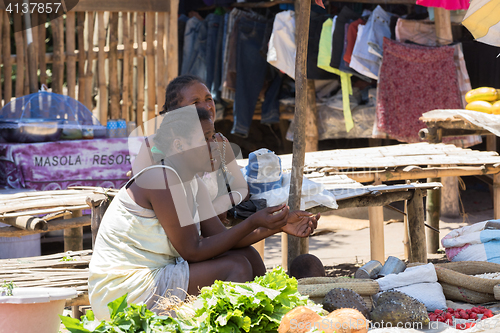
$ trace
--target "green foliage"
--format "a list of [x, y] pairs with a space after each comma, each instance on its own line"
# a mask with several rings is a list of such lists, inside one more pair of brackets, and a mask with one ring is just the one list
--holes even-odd
[[78, 260], [69, 256], [63, 256], [63, 258], [59, 260], [61, 262], [74, 261]]
[[[180, 305], [176, 310], [177, 318], [166, 316], [159, 316], [147, 309], [145, 304], [127, 304], [125, 295], [108, 304], [111, 319], [107, 321], [96, 321], [91, 310], [80, 320], [61, 316], [61, 320], [68, 330], [73, 333], [126, 333], [145, 332], [149, 333], [164, 332], [218, 332], [222, 333], [243, 332], [276, 332], [283, 316], [293, 308], [303, 305], [309, 305], [307, 296], [302, 296], [297, 292], [297, 280], [289, 277], [282, 268], [277, 268], [263, 276], [256, 278], [253, 282], [239, 283], [216, 281], [212, 286], [202, 288], [199, 297], [192, 303]], [[315, 311], [320, 312], [322, 307], [317, 307]]]
[[16, 287], [12, 280], [10, 283], [4, 280], [4, 283], [0, 286], [5, 289], [4, 290], [3, 292], [4, 292], [6, 296], [13, 296], [13, 289]]

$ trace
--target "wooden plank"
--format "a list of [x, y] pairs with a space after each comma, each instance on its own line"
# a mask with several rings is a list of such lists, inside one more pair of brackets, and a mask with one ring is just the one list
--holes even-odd
[[52, 90], [54, 93], [63, 94], [64, 70], [64, 62], [62, 58], [64, 51], [64, 20], [62, 15], [51, 21], [51, 25], [53, 34], [54, 46], [54, 57], [52, 73]]
[[9, 18], [6, 12], [2, 11], [1, 14], [3, 16], [3, 20], [2, 24], [3, 28], [2, 45], [2, 49], [4, 76], [4, 99], [6, 104], [11, 101], [12, 95], [12, 76], [8, 73], [12, 73], [12, 66], [10, 56], [11, 52], [10, 31], [10, 25]]
[[[427, 190], [426, 213], [426, 220], [427, 224], [436, 229], [439, 230], [440, 211], [441, 203], [441, 189], [439, 188], [437, 189], [433, 189]], [[434, 231], [430, 229], [426, 229], [427, 239], [427, 253], [437, 253], [440, 244], [439, 241], [439, 234]], [[439, 182], [441, 178], [428, 178], [426, 182]]]
[[136, 118], [137, 126], [142, 126], [143, 122], [144, 102], [144, 85], [145, 81], [144, 74], [144, 54], [142, 44], [143, 46], [144, 34], [143, 26], [144, 18], [144, 13], [138, 12], [136, 15], [135, 25], [136, 33], [135, 37], [135, 41], [139, 46], [136, 59], [137, 63], [136, 67], [137, 79], [136, 77], [137, 87], [137, 97]]
[[129, 81], [130, 72], [131, 50], [131, 46], [129, 34], [130, 26], [129, 19], [130, 13], [126, 12], [122, 12], [122, 31], [124, 50], [124, 54], [122, 70], [123, 75], [122, 82], [122, 101], [121, 114], [120, 118], [125, 119], [127, 122], [130, 121], [130, 115], [129, 111], [130, 107], [129, 96], [129, 87], [130, 79]]
[[104, 52], [104, 48], [106, 40], [106, 27], [104, 21], [104, 12], [101, 11], [97, 12], [98, 30], [98, 44], [99, 48], [98, 59], [98, 77], [99, 95], [98, 99], [99, 119], [102, 125], [106, 125], [106, 121], [108, 118], [108, 93], [106, 83], [106, 74]]
[[46, 232], [71, 228], [87, 226], [91, 225], [91, 219], [89, 215], [63, 220], [54, 220], [47, 224], [47, 230], [36, 230], [34, 231], [22, 230], [16, 227], [5, 227], [0, 229], [0, 237], [19, 237], [32, 234]]
[[81, 205], [85, 203], [87, 195], [74, 194], [76, 195], [56, 196], [55, 198], [36, 200], [31, 200], [14, 203], [8, 202], [8, 204], [5, 202], [0, 203], [0, 213], [12, 212], [14, 211], [45, 207], [64, 206]]
[[[32, 23], [34, 24], [38, 17], [35, 15], [27, 14], [23, 14], [26, 15], [24, 18], [26, 30], [26, 37], [25, 41], [26, 49], [26, 58], [25, 60], [27, 64], [26, 68], [27, 74], [27, 78], [25, 81], [25, 87], [27, 84], [28, 93], [34, 93], [38, 91], [38, 83], [37, 64], [36, 60], [37, 56], [36, 49], [37, 36], [36, 32], [37, 28], [32, 28]], [[26, 93], [26, 86], [25, 91]]]
[[179, 1], [172, 0], [170, 3], [170, 11], [168, 15], [168, 34], [166, 43], [167, 47], [167, 75], [166, 80], [167, 84], [176, 77], [177, 77], [179, 72], [178, 65], [178, 18], [177, 20], [179, 5]]
[[10, 218], [2, 220], [2, 223], [5, 223], [15, 227], [20, 230], [25, 230], [32, 231], [39, 230], [43, 231], [47, 230], [47, 222], [40, 218], [32, 216], [19, 216], [21, 217]]
[[[79, 226], [74, 228], [68, 228], [64, 229], [64, 252], [71, 251], [76, 251], [83, 250], [83, 227]], [[75, 210], [71, 212], [74, 219], [75, 218], [82, 217], [82, 210]], [[66, 215], [65, 219], [70, 219]]]
[[136, 112], [134, 112], [135, 100], [134, 79], [134, 70], [135, 52], [133, 48], [135, 32], [134, 19], [134, 13], [129, 13], [128, 21], [129, 31], [129, 64], [128, 62], [129, 70], [128, 94], [130, 99], [127, 119], [130, 121], [136, 121]]
[[[140, 1], [130, 0], [109, 0], [105, 1], [95, 0], [80, 0], [77, 4], [73, 10], [76, 11], [108, 11], [115, 12], [122, 11], [135, 12], [139, 11], [158, 12], [168, 12], [170, 9], [170, 0], [144, 0]], [[172, 2], [178, 2], [178, 0], [172, 0]]]
[[[39, 37], [39, 26], [38, 21], [39, 23], [40, 15], [36, 12], [32, 14], [31, 13], [32, 31], [32, 36], [33, 40], [34, 50], [33, 54], [31, 54], [34, 58], [33, 63], [34, 61], [34, 66], [35, 70], [34, 75], [34, 81], [38, 90], [40, 88], [39, 83], [38, 73], [39, 65], [39, 49], [40, 47], [39, 42], [40, 44]], [[28, 54], [30, 57], [30, 52]]]
[[147, 104], [146, 102], [147, 118], [149, 120], [155, 118], [156, 92], [155, 65], [155, 48], [154, 44], [155, 34], [155, 13], [148, 12], [150, 13], [146, 13], [146, 41], [147, 45], [146, 54], [146, 62], [147, 94]]
[[500, 219], [500, 174], [495, 174], [493, 178], [493, 197], [494, 205], [493, 203], [494, 211], [494, 218], [496, 219]]
[[[40, 74], [39, 76], [40, 84], [47, 84], [47, 76], [46, 69], [47, 69], [45, 56], [46, 50], [46, 28], [44, 23], [41, 23], [38, 27], [38, 42], [39, 46], [38, 51], [38, 58]], [[46, 13], [39, 13], [39, 22], [47, 22], [47, 17]]]
[[[292, 166], [292, 171], [290, 183], [290, 193], [288, 203], [291, 211], [300, 209], [301, 192], [303, 176], [303, 169], [305, 157], [305, 134], [307, 118], [307, 109], [308, 105], [307, 92], [307, 78], [306, 74], [307, 68], [307, 49], [310, 18], [310, 0], [295, 0], [296, 18], [296, 43], [295, 78], [296, 96], [293, 151]], [[287, 260], [289, 269], [292, 261], [298, 256], [308, 252], [308, 238], [300, 238], [288, 235], [288, 253]]]
[[[93, 109], [92, 94], [92, 87], [93, 65], [95, 57], [93, 52], [88, 52], [86, 69], [85, 76], [86, 77], [85, 84], [85, 101], [84, 105], [91, 110]], [[88, 45], [88, 50], [93, 49], [94, 43], [94, 27], [96, 23], [95, 20], [96, 15], [92, 12], [87, 12], [87, 28], [85, 34]], [[102, 125], [106, 125], [107, 124], [99, 119]]]
[[156, 87], [157, 85], [156, 100], [157, 98], [158, 111], [161, 111], [165, 102], [166, 81], [165, 64], [165, 52], [164, 45], [165, 29], [166, 13], [157, 13], [157, 32], [156, 36], [157, 46], [156, 54], [157, 74], [156, 76], [157, 80]]
[[72, 98], [76, 98], [76, 58], [75, 49], [76, 45], [75, 38], [75, 12], [69, 11], [66, 15], [66, 57], [67, 75], [66, 77], [67, 81], [68, 95]]
[[29, 66], [28, 57], [28, 47], [27, 43], [28, 41], [28, 37], [26, 27], [26, 17], [22, 16], [22, 20], [23, 32], [22, 30], [23, 38], [24, 60], [23, 66], [24, 74], [23, 95], [26, 95], [30, 94], [30, 84], [29, 80], [30, 78]]
[[17, 59], [16, 70], [16, 78], [15, 93], [15, 97], [20, 97], [24, 95], [24, 43], [23, 33], [22, 26], [22, 19], [20, 15], [14, 15], [14, 32], [14, 38], [15, 42]]
[[110, 31], [109, 36], [110, 40], [109, 43], [110, 47], [108, 64], [109, 72], [109, 80], [110, 102], [110, 115], [111, 119], [119, 119], [121, 115], [120, 108], [120, 90], [118, 84], [118, 75], [117, 71], [118, 61], [117, 53], [118, 37], [118, 12], [110, 13], [110, 22], [109, 27]]
[[408, 224], [410, 239], [410, 251], [409, 262], [411, 263], [416, 262], [427, 263], [427, 251], [424, 221], [423, 195], [422, 190], [418, 189], [414, 191], [413, 195], [408, 202]]
[[78, 90], [78, 98], [77, 96], [78, 101], [85, 105], [86, 96], [85, 95], [85, 82], [86, 78], [85, 73], [85, 34], [84, 36], [85, 30], [85, 12], [77, 12], [77, 24], [76, 29], [78, 44]]

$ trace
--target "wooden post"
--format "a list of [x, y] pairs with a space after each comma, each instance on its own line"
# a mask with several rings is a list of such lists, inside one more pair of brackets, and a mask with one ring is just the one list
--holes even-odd
[[1, 11], [1, 15], [3, 16], [3, 20], [2, 24], [3, 28], [2, 44], [3, 46], [2, 51], [4, 74], [4, 96], [5, 104], [11, 101], [12, 95], [12, 76], [8, 73], [12, 73], [11, 55], [10, 26], [10, 21], [6, 11]]
[[[93, 109], [92, 97], [93, 73], [93, 65], [95, 56], [93, 51], [94, 45], [94, 36], [95, 16], [93, 12], [87, 12], [87, 29], [85, 35], [88, 44], [88, 48], [87, 65], [85, 75], [85, 91], [84, 95], [85, 97], [85, 101], [84, 105], [91, 110]], [[105, 126], [107, 122], [104, 120], [100, 123]]]
[[125, 119], [126, 121], [130, 121], [129, 108], [130, 104], [129, 99], [129, 85], [130, 65], [129, 67], [131, 52], [129, 33], [130, 26], [129, 21], [129, 17], [130, 13], [126, 12], [122, 12], [122, 31], [123, 37], [124, 53], [122, 71], [123, 75], [122, 82], [122, 99], [121, 118]]
[[493, 189], [494, 209], [494, 218], [496, 219], [500, 219], [500, 173], [498, 173], [493, 176]]
[[75, 40], [75, 11], [70, 11], [66, 13], [66, 50], [67, 80], [68, 96], [72, 98], [76, 98], [76, 58], [75, 49], [76, 45]]
[[156, 98], [158, 107], [158, 111], [162, 110], [165, 100], [166, 83], [165, 80], [166, 76], [165, 69], [165, 56], [164, 43], [166, 14], [158, 11], [157, 16], [157, 33], [156, 37], [157, 45], [156, 55], [157, 73], [156, 77], [157, 79], [157, 87]]
[[443, 8], [434, 7], [434, 14], [435, 20], [436, 34], [438, 38], [438, 42], [442, 45], [447, 45], [453, 43], [453, 38], [451, 29], [451, 25], [450, 12]]
[[168, 26], [167, 51], [167, 83], [174, 79], [174, 78], [178, 76], [178, 16], [179, 0], [170, 0], [170, 6]]
[[[16, 78], [15, 93], [15, 97], [20, 97], [24, 95], [24, 41], [22, 27], [22, 21], [20, 15], [14, 15], [14, 32], [14, 36], [16, 48]], [[54, 59], [56, 55], [54, 51]], [[7, 72], [6, 75], [11, 76]], [[8, 56], [10, 59], [10, 54]], [[9, 41], [10, 44], [10, 38]]]
[[[430, 190], [427, 191], [426, 209], [426, 220], [429, 225], [439, 230], [439, 223], [441, 207], [441, 187], [436, 189]], [[437, 253], [440, 245], [439, 242], [439, 234], [429, 229], [427, 233], [427, 251], [430, 253]], [[429, 128], [429, 143], [438, 143], [442, 142], [442, 128]], [[427, 182], [440, 182], [440, 178], [427, 178]]]
[[45, 23], [47, 20], [47, 14], [42, 12], [39, 16], [39, 21], [42, 23], [38, 27], [38, 46], [39, 44], [38, 53], [38, 57], [40, 73], [40, 85], [48, 83], [47, 82], [46, 63], [46, 59], [45, 55], [46, 51], [46, 30]]
[[100, 11], [101, 12], [97, 12], [98, 28], [98, 75], [99, 97], [99, 119], [101, 123], [105, 126], [108, 118], [108, 93], [106, 83], [105, 53], [104, 49], [106, 40], [106, 29], [104, 21], [104, 12]]
[[370, 226], [370, 240], [372, 240], [370, 243], [370, 252], [371, 260], [377, 260], [380, 262], [385, 262], [385, 252], [384, 229], [384, 221], [383, 206], [378, 206], [376, 207], [368, 207], [369, 218]]
[[441, 182], [443, 186], [441, 192], [441, 206], [440, 215], [450, 217], [458, 217], [460, 214], [459, 198], [458, 177], [442, 177]]
[[[3, 36], [3, 28], [4, 12], [2, 11], [0, 11], [0, 50], [2, 50]], [[3, 107], [4, 104], [2, 102], [2, 86], [0, 82], [0, 108]], [[8, 74], [4, 73], [4, 77], [8, 76], [6, 75]], [[0, 59], [2, 55], [3, 54], [0, 54]], [[1, 62], [2, 64], [3, 62], [3, 58]], [[1, 77], [1, 73], [0, 71], [0, 75]]]
[[423, 201], [422, 190], [416, 189], [414, 192], [413, 196], [408, 202], [408, 222], [410, 241], [410, 251], [409, 262], [418, 262], [427, 263], [426, 238], [425, 233]]
[[[308, 100], [307, 99], [307, 51], [310, 17], [310, 11], [311, 3], [307, 0], [295, 0], [296, 26], [296, 48], [297, 46], [296, 59], [295, 78], [296, 94], [293, 151], [291, 180], [290, 183], [290, 194], [288, 202], [291, 211], [300, 209], [301, 191], [303, 176], [303, 170], [305, 155], [305, 135]], [[308, 238], [299, 238], [288, 235], [288, 248], [287, 269], [297, 256], [308, 252]]]
[[404, 213], [405, 211], [404, 220], [404, 232], [403, 236], [404, 254], [404, 258], [408, 260], [410, 255], [410, 248], [409, 237], [408, 218], [408, 203], [405, 199], [404, 204]]
[[156, 13], [152, 12], [146, 12], [146, 46], [147, 44], [146, 53], [146, 68], [147, 72], [146, 76], [147, 80], [147, 102], [146, 106], [147, 112], [147, 119], [149, 120], [155, 118], [156, 91], [155, 68], [155, 52], [154, 48], [155, 28], [155, 17]]
[[305, 151], [307, 152], [318, 151], [318, 135], [317, 118], [316, 97], [316, 93], [314, 80], [307, 80], [307, 106], [306, 113], [305, 138]]
[[[83, 250], [83, 227], [78, 227], [76, 228], [64, 229], [64, 252], [71, 251], [78, 251]], [[77, 217], [82, 217], [82, 210], [73, 210], [71, 216], [64, 216], [65, 219]]]
[[30, 94], [38, 92], [38, 79], [36, 61], [36, 39], [33, 38], [33, 30], [31, 23], [31, 16], [28, 10], [28, 13], [23, 14], [25, 21], [26, 34], [26, 38], [27, 50], [26, 48], [28, 66], [27, 67], [27, 74], [28, 78], [25, 82], [29, 84], [29, 90]]
[[95, 196], [90, 196], [86, 198], [86, 202], [91, 208], [91, 221], [92, 243], [92, 248], [94, 248], [95, 242], [101, 222], [105, 212], [109, 205], [109, 200], [103, 195], [93, 195]]
[[53, 50], [53, 64], [52, 77], [52, 90], [54, 93], [63, 94], [64, 70], [64, 62], [63, 58], [64, 54], [64, 20], [62, 15], [51, 21], [52, 30], [53, 34], [54, 45]]
[[144, 13], [137, 13], [136, 22], [136, 42], [138, 46], [137, 55], [136, 62], [137, 60], [137, 103], [136, 116], [137, 126], [142, 126], [143, 122], [144, 104], [144, 85], [145, 81], [144, 74], [144, 51], [143, 47], [144, 35]]
[[110, 39], [109, 46], [109, 57], [108, 61], [109, 75], [110, 108], [110, 119], [118, 119], [121, 117], [120, 106], [120, 90], [118, 84], [118, 76], [117, 72], [118, 64], [118, 56], [117, 52], [118, 38], [118, 12], [112, 12], [110, 17], [109, 26], [110, 31], [109, 35]]
[[253, 246], [257, 251], [261, 257], [264, 262], [265, 246], [265, 239], [262, 240], [254, 244], [253, 245]]
[[78, 57], [78, 94], [77, 98], [81, 103], [85, 105], [86, 98], [85, 93], [86, 78], [85, 75], [85, 61], [86, 57], [85, 52], [85, 12], [77, 12], [77, 23], [76, 30], [78, 41], [78, 48], [79, 52]]

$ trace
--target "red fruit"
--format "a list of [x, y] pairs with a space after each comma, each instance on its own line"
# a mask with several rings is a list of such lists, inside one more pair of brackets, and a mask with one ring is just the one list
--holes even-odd
[[438, 309], [434, 311], [436, 312], [435, 313], [439, 315], [443, 313], [443, 311], [439, 309]]
[[469, 319], [469, 316], [466, 312], [462, 317], [462, 319]]
[[437, 317], [437, 315], [433, 313], [429, 314], [429, 317], [430, 321], [436, 321]]
[[453, 319], [453, 317], [451, 313], [445, 313], [444, 316], [445, 319]]
[[472, 319], [477, 320], [478, 316], [477, 318], [477, 313], [474, 312], [470, 313], [469, 318], [470, 319]]
[[437, 321], [444, 322], [445, 322], [445, 318], [442, 316], [438, 316], [437, 319]]
[[472, 313], [471, 312], [471, 309], [467, 309], [464, 311], [468, 314]]
[[447, 308], [447, 312], [452, 313], [454, 312], [454, 309], [450, 308]]
[[478, 313], [478, 308], [477, 307], [473, 307], [472, 309], [471, 307], [471, 312], [476, 313]]
[[[460, 316], [460, 318], [465, 319], [468, 319], [468, 317], [466, 313], [463, 309], [462, 311], [459, 312]], [[467, 316], [467, 318], [465, 317]]]

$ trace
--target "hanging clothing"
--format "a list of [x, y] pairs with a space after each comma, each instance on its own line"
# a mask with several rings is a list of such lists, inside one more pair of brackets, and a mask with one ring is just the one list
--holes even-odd
[[496, 57], [500, 54], [500, 47], [497, 47], [475, 41], [466, 41], [462, 43], [464, 56], [472, 88], [487, 87], [493, 87], [500, 88], [500, 58]]
[[220, 84], [221, 68], [222, 41], [223, 25], [223, 16], [211, 12], [206, 18], [207, 24], [207, 40], [205, 56], [206, 58], [206, 68], [207, 70], [205, 84], [211, 92], [214, 99], [216, 98]]
[[377, 127], [397, 140], [410, 143], [420, 141], [418, 134], [419, 130], [426, 127], [424, 123], [418, 119], [425, 112], [437, 109], [460, 109], [461, 103], [454, 60], [454, 48], [449, 46], [437, 47], [428, 47], [401, 43], [385, 38], [383, 46], [384, 51], [378, 86], [377, 109]]
[[335, 74], [339, 75], [341, 79], [342, 98], [344, 118], [345, 120], [346, 132], [349, 132], [354, 126], [351, 112], [349, 95], [353, 95], [351, 79], [352, 74], [348, 74], [330, 66], [332, 51], [331, 52], [332, 42], [332, 37], [333, 19], [329, 18], [323, 24], [323, 28], [321, 32], [318, 56], [318, 67]]
[[269, 42], [267, 57], [267, 61], [272, 65], [292, 78], [295, 79], [295, 63], [296, 55], [295, 32], [295, 13], [290, 10], [288, 11], [284, 11], [276, 14], [274, 21], [272, 33]]
[[447, 10], [464, 10], [468, 9], [470, 4], [468, 0], [417, 0], [415, 4], [426, 7], [434, 7], [443, 8]]
[[234, 45], [230, 43], [230, 37], [232, 34], [233, 29], [236, 18], [240, 15], [242, 11], [234, 8], [230, 13], [227, 20], [227, 24], [225, 26], [225, 35], [223, 43], [223, 65], [221, 89], [222, 93], [222, 99], [229, 101], [234, 101], [234, 89], [230, 89], [227, 83], [229, 68], [229, 59], [232, 58], [230, 53], [234, 52]]
[[183, 52], [183, 59], [182, 66], [180, 71], [181, 75], [188, 74], [194, 60], [194, 54], [195, 44], [197, 40], [199, 31], [200, 30], [201, 22], [196, 16], [192, 16], [194, 17], [188, 19], [185, 26]]
[[341, 10], [336, 19], [335, 28], [333, 32], [332, 41], [332, 53], [331, 57], [330, 66], [339, 69], [344, 45], [345, 29], [345, 25], [351, 21], [359, 19], [360, 15], [345, 5]]
[[350, 65], [351, 68], [364, 75], [373, 79], [377, 80], [382, 60], [381, 54], [383, 41], [383, 37], [390, 38], [390, 21], [391, 15], [383, 10], [380, 6], [377, 6], [369, 18], [366, 24], [361, 31], [359, 29], [362, 27], [358, 27], [358, 36], [352, 54]]
[[338, 76], [332, 72], [326, 71], [318, 66], [318, 56], [321, 33], [323, 28], [323, 24], [327, 19], [332, 17], [326, 15], [315, 12], [311, 12], [310, 23], [309, 35], [308, 39], [307, 62], [307, 79], [324, 80], [331, 80], [338, 79]]
[[347, 30], [347, 44], [345, 52], [343, 57], [344, 61], [348, 64], [350, 63], [353, 50], [357, 36], [358, 30], [359, 25], [364, 25], [367, 23], [361, 18], [350, 24]]
[[410, 41], [417, 44], [431, 46], [440, 46], [436, 32], [435, 26], [434, 22], [426, 20], [422, 21], [412, 20], [408, 20], [399, 18], [397, 21], [395, 31], [396, 41], [404, 43], [405, 41]]
[[[120, 190], [105, 213], [96, 239], [94, 250], [89, 266], [89, 297], [95, 316], [100, 320], [109, 318], [108, 303], [128, 293], [127, 302], [134, 303], [145, 302], [150, 310], [160, 310], [155, 307], [158, 296], [166, 296], [167, 292], [184, 300], [189, 282], [189, 265], [179, 254], [170, 241], [153, 210], [143, 208], [132, 200], [124, 186]], [[177, 172], [172, 167], [161, 165], [156, 165], [144, 169], [132, 178], [127, 184], [147, 170], [154, 168], [165, 168], [171, 170], [178, 176]], [[196, 176], [188, 184], [195, 198], [198, 191], [198, 181]], [[196, 203], [194, 203], [193, 219], [200, 235], [199, 215]], [[187, 188], [182, 182], [185, 194]]]

